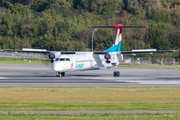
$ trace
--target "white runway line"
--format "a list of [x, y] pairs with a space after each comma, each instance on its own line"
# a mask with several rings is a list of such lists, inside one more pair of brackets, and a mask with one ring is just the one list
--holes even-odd
[[162, 80], [162, 78], [168, 78], [166, 79], [170, 78], [174, 78], [172, 77], [132, 77], [134, 78], [128, 77], [81, 77], [84, 79], [101, 79], [106, 81], [110, 81], [125, 82], [136, 83], [141, 84], [145, 84], [149, 85], [148, 84], [152, 85], [155, 84], [160, 85], [160, 84], [164, 85], [168, 84], [175, 85], [180, 84], [180, 80]]
[[4, 77], [0, 77], [0, 79], [9, 79], [5, 77]]
[[169, 84], [173, 85], [171, 84], [175, 85], [180, 84], [180, 81], [128, 81], [131, 82], [135, 82], [141, 84], [150, 84], [148, 85], [153, 84], [161, 84], [162, 85]]

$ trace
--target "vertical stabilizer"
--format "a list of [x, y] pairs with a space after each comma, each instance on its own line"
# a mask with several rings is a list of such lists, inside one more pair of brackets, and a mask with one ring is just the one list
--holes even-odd
[[115, 25], [116, 30], [114, 39], [113, 46], [112, 46], [104, 51], [105, 52], [119, 52], [121, 48], [122, 32], [122, 28], [120, 28], [124, 25]]
[[114, 26], [92, 26], [92, 28], [115, 28], [116, 30], [114, 39], [113, 46], [112, 46], [104, 51], [105, 52], [120, 52], [121, 48], [122, 33], [122, 29], [125, 28], [148, 28], [148, 26], [123, 26], [122, 24], [118, 24]]

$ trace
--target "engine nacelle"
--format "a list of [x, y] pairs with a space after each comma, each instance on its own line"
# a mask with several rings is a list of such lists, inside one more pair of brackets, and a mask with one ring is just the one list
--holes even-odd
[[49, 56], [51, 64], [52, 63], [53, 63], [55, 56], [54, 52], [53, 54], [52, 52]]
[[107, 60], [111, 58], [111, 55], [109, 54], [105, 54], [104, 58], [105, 56], [105, 60], [106, 58]]
[[49, 56], [49, 57], [52, 61], [55, 57], [55, 54], [51, 53]]
[[111, 59], [111, 55], [109, 54], [105, 54], [104, 58], [106, 59], [106, 63], [110, 63], [112, 62], [108, 59]]

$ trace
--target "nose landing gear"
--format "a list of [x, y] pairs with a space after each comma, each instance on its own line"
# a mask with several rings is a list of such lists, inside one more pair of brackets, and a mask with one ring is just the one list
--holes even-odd
[[56, 78], [57, 77], [65, 76], [65, 72], [57, 72], [56, 74]]
[[56, 73], [56, 77], [60, 77], [60, 74]]

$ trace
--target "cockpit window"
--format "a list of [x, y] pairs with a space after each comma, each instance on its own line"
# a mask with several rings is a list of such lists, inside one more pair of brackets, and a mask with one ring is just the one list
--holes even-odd
[[66, 61], [70, 61], [70, 59], [68, 58], [66, 58]]
[[59, 61], [70, 61], [70, 59], [68, 58], [60, 58]]
[[60, 58], [60, 61], [65, 61], [65, 58]]
[[59, 58], [56, 58], [55, 61], [59, 61]]

